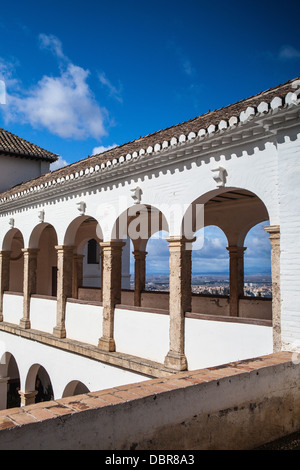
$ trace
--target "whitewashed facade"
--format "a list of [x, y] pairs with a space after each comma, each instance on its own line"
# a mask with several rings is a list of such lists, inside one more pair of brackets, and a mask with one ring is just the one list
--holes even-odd
[[[12, 355], [20, 366], [20, 387], [26, 404], [34, 386], [25, 379], [31, 364], [41, 364], [48, 372], [57, 398], [72, 380], [82, 383], [89, 389], [102, 386], [103, 381], [87, 385], [86, 372], [79, 366], [72, 379], [68, 371], [72, 370], [72, 343], [86, 347], [80, 361], [89, 365], [91, 375], [101, 374], [101, 368], [111, 368], [110, 386], [124, 381], [124, 366], [128, 372], [127, 381], [189, 369], [211, 366], [283, 350], [300, 351], [300, 204], [298, 184], [300, 173], [299, 159], [300, 151], [300, 80], [296, 79], [209, 115], [157, 133], [97, 156], [89, 158], [11, 189], [0, 195], [0, 304], [0, 341], [2, 345], [2, 358]], [[202, 224], [219, 226], [227, 236], [230, 267], [230, 298], [223, 300], [225, 307], [216, 313], [206, 310], [205, 302], [191, 296], [191, 249], [195, 241], [193, 237]], [[272, 246], [272, 267], [273, 299], [269, 309], [259, 301], [254, 308], [240, 307], [242, 299], [244, 241], [250, 229], [261, 221], [269, 221], [268, 230]], [[170, 292], [167, 296], [145, 293], [145, 272], [147, 241], [152, 234], [161, 229], [167, 230], [170, 250]], [[86, 260], [86, 242], [94, 238], [100, 246], [101, 262], [92, 275], [99, 271], [99, 285], [84, 283], [83, 254]], [[135, 291], [130, 293], [124, 280], [128, 274], [128, 240], [131, 236], [135, 257]], [[46, 357], [45, 348], [55, 352], [62, 373], [51, 377], [48, 356], [44, 366], [38, 357]], [[27, 356], [25, 366], [16, 336], [20, 342], [31, 343], [38, 337], [33, 357]], [[2, 383], [7, 384], [8, 363], [2, 359], [1, 371]], [[88, 358], [88, 344], [95, 355]], [[95, 348], [103, 354], [96, 357]]]

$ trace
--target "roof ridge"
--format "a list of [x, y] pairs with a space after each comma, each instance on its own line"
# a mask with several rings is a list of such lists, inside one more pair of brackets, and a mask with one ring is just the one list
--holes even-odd
[[282, 106], [288, 106], [300, 103], [295, 86], [300, 84], [300, 76], [293, 79], [228, 105], [195, 117], [188, 120], [155, 132], [107, 150], [102, 153], [93, 155], [73, 163], [21, 184], [2, 193], [0, 202], [3, 202], [14, 194], [25, 194], [33, 190], [36, 182], [37, 188], [47, 186], [67, 180], [71, 180], [88, 173], [96, 172], [105, 168], [113, 167], [117, 164], [122, 164], [136, 157], [149, 155], [153, 152], [159, 152], [178, 143], [188, 141], [197, 137], [201, 138], [221, 130], [245, 123], [256, 114], [266, 113]]

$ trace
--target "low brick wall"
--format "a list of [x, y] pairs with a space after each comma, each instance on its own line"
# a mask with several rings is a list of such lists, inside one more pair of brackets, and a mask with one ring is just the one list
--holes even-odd
[[300, 430], [300, 364], [293, 360], [292, 353], [282, 352], [267, 356], [225, 365], [224, 366], [180, 373], [166, 378], [161, 378], [86, 394], [14, 409], [0, 411], [0, 449], [48, 449], [163, 450], [224, 449], [251, 449], [296, 431]]

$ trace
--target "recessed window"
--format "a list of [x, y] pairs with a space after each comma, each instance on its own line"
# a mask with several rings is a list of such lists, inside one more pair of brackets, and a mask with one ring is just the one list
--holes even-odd
[[98, 264], [99, 262], [99, 246], [96, 240], [94, 239], [92, 239], [88, 241], [87, 259], [87, 263], [90, 264]]

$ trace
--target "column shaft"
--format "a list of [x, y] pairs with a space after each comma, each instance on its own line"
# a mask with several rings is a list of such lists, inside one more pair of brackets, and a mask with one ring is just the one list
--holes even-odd
[[278, 352], [282, 349], [281, 328], [281, 303], [280, 280], [280, 226], [269, 226], [264, 228], [270, 235], [270, 241], [272, 246], [271, 255], [272, 288], [272, 313], [273, 335], [273, 348], [274, 352]]
[[109, 242], [101, 242], [100, 245], [102, 249], [103, 257], [102, 297], [103, 307], [103, 332], [102, 336], [99, 340], [99, 348], [100, 348], [106, 351], [115, 351], [114, 330], [114, 311], [115, 305], [121, 302], [122, 252], [122, 247], [126, 244], [118, 241], [111, 241]]
[[5, 376], [6, 377], [1, 377], [0, 375], [0, 410], [3, 410], [7, 408], [7, 399], [8, 383], [9, 377]]
[[133, 252], [135, 263], [135, 272], [134, 270], [135, 275], [134, 282], [134, 306], [141, 306], [141, 292], [145, 289], [146, 267], [146, 258], [147, 252], [135, 250]]
[[30, 328], [30, 300], [32, 294], [36, 293], [36, 283], [37, 261], [38, 249], [33, 249], [27, 248], [22, 250], [24, 258], [24, 269], [23, 292], [23, 317], [20, 322], [20, 326], [23, 328], [28, 329]]
[[56, 246], [57, 254], [57, 265], [58, 269], [57, 274], [57, 322], [55, 327], [52, 333], [57, 337], [62, 338], [66, 337], [65, 322], [65, 315], [67, 298], [72, 297], [73, 277], [73, 257], [74, 247], [70, 246]]
[[184, 343], [185, 339], [184, 332], [185, 312], [191, 310], [191, 249], [186, 249], [187, 240], [173, 237], [168, 239], [169, 244], [170, 256], [169, 306], [170, 322], [170, 335], [169, 339], [170, 349], [165, 359], [165, 365], [170, 368], [177, 370], [187, 370], [187, 361], [184, 352]]
[[230, 283], [230, 316], [239, 317], [239, 300], [244, 294], [244, 251], [247, 249], [244, 247], [234, 246], [230, 246], [226, 249], [229, 251], [229, 261]]
[[72, 293], [72, 297], [77, 299], [78, 297], [78, 287], [82, 285], [83, 277], [83, 261], [84, 255], [76, 254], [74, 254], [73, 265], [73, 282]]
[[4, 292], [9, 290], [10, 265], [10, 251], [0, 251], [0, 320], [2, 323], [3, 319], [3, 298]]

